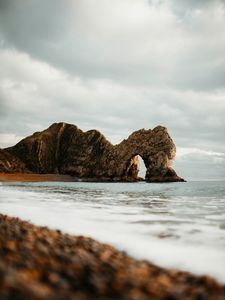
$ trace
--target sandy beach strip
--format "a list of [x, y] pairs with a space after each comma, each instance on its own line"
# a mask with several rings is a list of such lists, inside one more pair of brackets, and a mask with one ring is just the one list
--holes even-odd
[[5, 182], [9, 181], [11, 182], [15, 181], [14, 182], [20, 181], [18, 182], [38, 182], [57, 181], [70, 182], [77, 181], [75, 178], [69, 175], [53, 174], [44, 174], [24, 173], [0, 173], [0, 182]]
[[31, 299], [35, 300], [44, 299], [54, 300], [69, 299], [83, 300], [88, 299], [123, 299], [130, 300], [165, 299], [169, 300], [184, 299], [190, 300], [195, 299], [201, 300], [206, 299], [210, 300], [225, 299], [225, 286], [218, 283], [213, 279], [207, 276], [196, 276], [190, 273], [166, 269], [156, 266], [147, 261], [137, 260], [107, 244], [100, 243], [90, 238], [65, 234], [58, 230], [50, 230], [46, 227], [39, 227], [17, 218], [0, 215], [0, 299]]

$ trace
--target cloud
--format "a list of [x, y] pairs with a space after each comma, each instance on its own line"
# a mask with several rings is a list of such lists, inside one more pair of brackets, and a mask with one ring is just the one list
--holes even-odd
[[196, 148], [182, 148], [182, 147], [178, 149], [177, 158], [174, 164], [176, 170], [182, 176], [187, 179], [215, 179], [219, 180], [225, 178], [225, 152], [220, 152], [208, 151]]
[[178, 154], [177, 152], [177, 157], [181, 159], [184, 159], [186, 156], [194, 154], [203, 155], [207, 156], [212, 157], [218, 158], [218, 162], [221, 159], [225, 159], [225, 153], [217, 152], [213, 151], [209, 151], [196, 148], [189, 147], [189, 148], [180, 147], [179, 150]]
[[[180, 5], [186, 13], [181, 17], [173, 8], [178, 6], [178, 2], [164, 1], [159, 1], [158, 5], [154, 5], [144, 0], [120, 0], [111, 1], [97, 0], [89, 1], [85, 0], [71, 1], [67, 0], [63, 5], [61, 1], [32, 1], [22, 0], [20, 2], [13, 0], [0, 11], [0, 23], [2, 31], [2, 37], [7, 47], [15, 47], [23, 52], [24, 51], [65, 71], [87, 78], [103, 78], [132, 84], [173, 87], [181, 89], [219, 89], [224, 87], [225, 67], [224, 49], [225, 45], [225, 30], [224, 5], [219, 1], [215, 1], [213, 5], [205, 5], [201, 2], [201, 9], [193, 9], [200, 6], [191, 1], [191, 10], [185, 5]], [[49, 11], [52, 11], [49, 19]]]
[[197, 11], [206, 9], [210, 9], [216, 5], [222, 6], [224, 5], [224, 1], [216, 0], [195, 0], [183, 1], [177, 0], [168, 1], [171, 3], [171, 4], [176, 13], [180, 13], [182, 15], [187, 14], [189, 13], [197, 10]]
[[1, 122], [1, 128], [2, 132], [21, 134], [21, 132], [28, 134], [37, 127], [43, 129], [53, 122], [63, 120], [72, 123], [76, 123], [84, 129], [89, 129], [94, 126], [103, 131], [109, 138], [113, 138], [113, 143], [125, 138], [132, 131], [142, 127], [152, 128], [159, 124], [163, 124], [168, 127], [179, 146], [189, 145], [196, 146], [201, 144], [204, 149], [209, 139], [213, 140], [214, 148], [220, 148], [223, 134], [222, 128], [225, 129], [224, 121], [225, 107], [225, 91], [210, 92], [186, 91], [171, 89], [165, 89], [125, 85], [107, 79], [83, 79], [77, 76], [72, 76], [45, 63], [34, 59], [28, 55], [14, 50], [0, 50], [0, 82], [1, 102], [4, 112]]
[[21, 136], [17, 136], [14, 134], [12, 134], [0, 133], [0, 139], [1, 143], [0, 147], [2, 148], [6, 148], [16, 144], [17, 143], [23, 138], [25, 137]]
[[[152, 128], [159, 124], [167, 127], [178, 148], [177, 169], [195, 170], [200, 177], [216, 174], [222, 176], [224, 167], [223, 158], [215, 153], [225, 153], [224, 137], [225, 127], [224, 117], [225, 113], [225, 10], [224, 1], [192, 1], [164, 0], [155, 1], [139, 0], [78, 0], [52, 1], [36, 0], [6, 1], [0, 0], [0, 147], [16, 142], [17, 138], [44, 129], [54, 122], [63, 121], [76, 124], [84, 130], [96, 128], [103, 132], [113, 143], [117, 143], [128, 136], [131, 132], [140, 128]], [[178, 154], [187, 149], [188, 153]]]

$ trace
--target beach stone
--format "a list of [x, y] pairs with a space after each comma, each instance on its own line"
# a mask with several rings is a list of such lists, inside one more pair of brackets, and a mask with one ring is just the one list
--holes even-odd
[[151, 130], [142, 129], [134, 132], [126, 139], [119, 144], [113, 146], [98, 130], [91, 130], [84, 132], [74, 125], [65, 123], [54, 123], [47, 129], [41, 132], [37, 132], [21, 141], [13, 147], [1, 150], [0, 155], [0, 172], [31, 172], [41, 174], [60, 174], [71, 175], [75, 178], [87, 181], [138, 181], [139, 163], [138, 155], [142, 157], [147, 170], [145, 180], [149, 182], [162, 182], [185, 181], [178, 176], [172, 166], [176, 153], [176, 147], [168, 132], [167, 128], [162, 126], [158, 126]]
[[[34, 300], [60, 300], [64, 299], [93, 300], [101, 299], [142, 300], [167, 300], [171, 299], [194, 300], [200, 299], [215, 300], [225, 300], [225, 286], [217, 282], [209, 276], [198, 276], [185, 272], [161, 268], [145, 260], [137, 260], [107, 244], [100, 243], [90, 238], [81, 236], [74, 236], [34, 225], [27, 222], [0, 214], [0, 299], [9, 300], [13, 299]], [[24, 230], [28, 233], [24, 236]]]

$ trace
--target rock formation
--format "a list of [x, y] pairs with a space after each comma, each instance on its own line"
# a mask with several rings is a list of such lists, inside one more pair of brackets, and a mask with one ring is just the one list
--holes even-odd
[[17, 157], [13, 155], [8, 151], [0, 149], [0, 172], [9, 173], [15, 173], [19, 172], [20, 173], [25, 173], [23, 172], [29, 173], [29, 172], [28, 168], [27, 170], [24, 163]]
[[151, 130], [142, 129], [134, 132], [128, 138], [117, 145], [112, 145], [101, 133], [96, 130], [92, 130], [84, 132], [74, 125], [63, 123], [55, 123], [47, 129], [41, 132], [37, 132], [30, 136], [22, 140], [14, 146], [0, 151], [0, 172], [20, 172], [24, 173], [29, 172], [43, 174], [50, 173], [71, 175], [80, 180], [113, 181], [136, 181], [139, 179], [138, 174], [138, 154], [142, 157], [147, 170], [145, 180], [149, 182], [164, 182], [183, 181], [172, 168], [172, 162], [175, 157], [176, 152], [176, 148], [165, 127], [158, 126]]

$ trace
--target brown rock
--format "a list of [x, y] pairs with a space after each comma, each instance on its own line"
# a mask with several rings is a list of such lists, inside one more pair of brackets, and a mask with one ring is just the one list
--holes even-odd
[[225, 300], [225, 286], [218, 283], [213, 279], [207, 276], [198, 276], [185, 272], [160, 268], [146, 261], [136, 260], [122, 252], [109, 245], [100, 243], [90, 238], [79, 236], [73, 236], [56, 231], [50, 230], [45, 227], [38, 227], [17, 218], [12, 218], [0, 214], [0, 299], [8, 300], [12, 299], [35, 300], [60, 300], [64, 299], [93, 300], [101, 299], [142, 300], [164, 300], [168, 299], [181, 300], [194, 300], [198, 299]]
[[34, 134], [24, 139], [14, 146], [0, 151], [3, 153], [0, 157], [0, 171], [5, 172], [24, 172], [28, 171], [41, 174], [54, 173], [71, 175], [78, 179], [93, 181], [135, 181], [139, 180], [138, 173], [138, 154], [143, 158], [147, 170], [145, 179], [149, 182], [162, 182], [183, 181], [172, 168], [172, 162], [175, 157], [176, 152], [176, 148], [165, 127], [158, 126], [152, 130], [141, 129], [131, 134], [128, 138], [117, 145], [112, 145], [101, 133], [96, 130], [92, 130], [84, 132], [79, 129], [74, 125], [63, 123], [55, 123], [45, 130]]
[[24, 163], [16, 156], [12, 154], [6, 150], [0, 149], [0, 172], [8, 173], [12, 173], [23, 172], [29, 173], [29, 171], [26, 167]]

